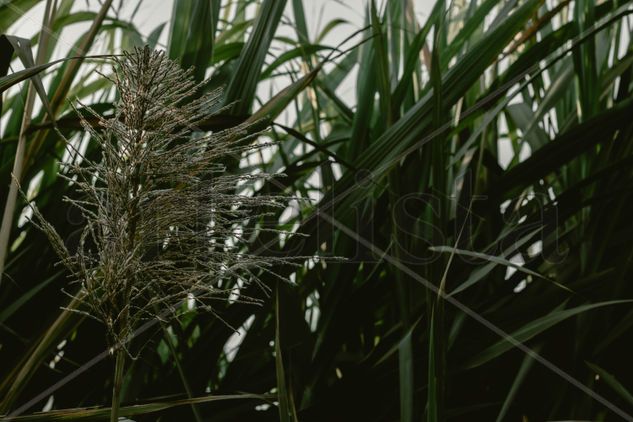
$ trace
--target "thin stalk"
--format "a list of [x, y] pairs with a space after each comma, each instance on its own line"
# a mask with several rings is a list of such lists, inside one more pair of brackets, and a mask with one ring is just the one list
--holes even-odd
[[30, 115], [32, 111], [35, 95], [33, 83], [29, 80], [29, 85], [27, 93], [27, 100], [22, 120], [14, 162], [12, 173], [13, 178], [11, 182], [7, 200], [5, 204], [0, 231], [0, 282], [4, 271], [5, 261], [10, 247], [9, 242], [13, 223], [18, 193], [18, 184], [21, 177], [23, 166], [23, 162], [26, 140], [26, 129], [30, 121]]
[[[25, 107], [23, 112], [18, 141], [12, 172], [12, 178], [9, 191], [5, 205], [0, 228], [0, 282], [1, 282], [5, 267], [6, 258], [10, 247], [9, 243], [11, 231], [13, 226], [14, 214], [17, 201], [19, 184], [22, 173], [26, 144], [27, 130], [31, 122], [31, 116], [33, 111], [36, 91], [33, 82], [29, 78]], [[51, 11], [51, 1], [47, 0], [43, 19], [41, 37], [36, 58], [35, 64], [39, 65], [43, 63], [50, 33], [49, 27], [55, 10]]]
[[125, 352], [122, 348], [118, 348], [115, 353], [115, 365], [112, 395], [111, 411], [110, 422], [117, 422], [120, 404], [120, 391], [122, 385], [125, 361]]

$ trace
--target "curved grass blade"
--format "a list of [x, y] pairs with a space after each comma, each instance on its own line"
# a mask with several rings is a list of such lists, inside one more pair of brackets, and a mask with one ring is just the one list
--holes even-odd
[[[527, 341], [546, 330], [570, 318], [591, 310], [607, 306], [631, 303], [633, 300], [616, 300], [592, 304], [582, 305], [571, 309], [557, 310], [549, 314], [528, 323], [510, 335], [519, 342]], [[502, 339], [470, 359], [465, 366], [469, 368], [477, 367], [486, 363], [510, 350], [514, 347], [509, 341]]]
[[231, 109], [233, 114], [240, 115], [248, 113], [254, 98], [262, 67], [270, 45], [279, 23], [287, 0], [264, 0], [259, 7], [258, 15], [248, 41], [243, 49], [236, 67], [225, 93], [225, 104], [234, 104]]
[[[145, 415], [154, 413], [180, 406], [208, 403], [229, 400], [252, 400], [269, 402], [276, 397], [274, 395], [258, 394], [236, 394], [232, 395], [210, 395], [197, 397], [189, 399], [171, 400], [156, 401], [149, 403], [136, 405], [124, 406], [119, 409], [119, 416], [129, 417]], [[46, 412], [42, 412], [29, 415], [14, 417], [6, 417], [1, 420], [5, 421], [56, 421], [107, 420], [110, 414], [110, 407], [101, 407], [93, 408], [87, 407], [85, 408], [63, 409]]]
[[633, 394], [621, 384], [615, 376], [597, 365], [587, 362], [585, 362], [587, 366], [591, 369], [610, 387], [623, 399], [630, 405], [633, 406]]

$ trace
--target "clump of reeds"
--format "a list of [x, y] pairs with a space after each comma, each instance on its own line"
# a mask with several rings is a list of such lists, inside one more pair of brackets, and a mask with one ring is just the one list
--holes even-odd
[[133, 51], [116, 60], [113, 82], [119, 95], [114, 118], [104, 118], [93, 112], [103, 130], [98, 130], [82, 119], [83, 126], [100, 146], [102, 153], [100, 161], [82, 160], [69, 165], [64, 175], [82, 193], [81, 199], [67, 199], [81, 210], [86, 222], [77, 249], [70, 252], [52, 226], [35, 210], [36, 224], [46, 232], [53, 246], [74, 279], [81, 284], [81, 297], [90, 315], [104, 323], [107, 328], [109, 346], [116, 356], [112, 411], [115, 421], [127, 341], [143, 319], [158, 317], [163, 319], [176, 315], [184, 299], [195, 298], [200, 307], [209, 307], [207, 299], [228, 297], [232, 289], [218, 287], [220, 280], [237, 277], [247, 282], [261, 283], [257, 276], [279, 259], [245, 253], [245, 245], [257, 225], [249, 224], [251, 231], [245, 229], [245, 222], [262, 216], [269, 207], [283, 206], [278, 197], [236, 193], [239, 185], [268, 178], [267, 174], [235, 175], [225, 172], [225, 163], [263, 145], [253, 143], [247, 127], [241, 126], [215, 133], [200, 133], [196, 128], [201, 121], [219, 111], [221, 100], [219, 91], [200, 95], [202, 84], [196, 84], [190, 74], [160, 53], [145, 48]]

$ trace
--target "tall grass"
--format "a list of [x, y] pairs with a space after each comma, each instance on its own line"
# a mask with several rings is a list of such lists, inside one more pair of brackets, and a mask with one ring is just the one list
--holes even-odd
[[[243, 296], [261, 298], [261, 307], [238, 306], [233, 299], [218, 302], [213, 309], [223, 320], [199, 311], [170, 323], [149, 325], [137, 337], [148, 345], [142, 357], [129, 365], [123, 378], [121, 414], [137, 420], [472, 420], [631, 419], [633, 376], [629, 373], [633, 316], [630, 304], [633, 246], [631, 171], [633, 136], [631, 1], [509, 1], [437, 2], [429, 13], [421, 14], [414, 1], [361, 2], [365, 27], [355, 29], [342, 18], [324, 23], [311, 33], [312, 1], [175, 1], [170, 24], [143, 35], [134, 28], [139, 15], [127, 22], [106, 2], [80, 45], [79, 55], [113, 53], [134, 44], [156, 44], [160, 31], [168, 31], [167, 56], [193, 68], [198, 81], [211, 74], [206, 93], [224, 85], [226, 111], [202, 120], [198, 126], [207, 132], [255, 121], [278, 146], [254, 156], [225, 161], [229, 174], [285, 172], [286, 177], [259, 184], [254, 196], [284, 194], [313, 199], [246, 225], [296, 231], [304, 236], [282, 236], [262, 231], [244, 251], [290, 257], [323, 254], [348, 258], [343, 262], [306, 261], [300, 270], [280, 266], [272, 269], [294, 283], [280, 283], [271, 275], [257, 274], [273, 290], [269, 296], [233, 280]], [[5, 272], [0, 286], [2, 343], [2, 412], [40, 420], [105, 418], [108, 410], [85, 408], [109, 403], [112, 374], [102, 346], [103, 328], [90, 319], [63, 310], [71, 306], [60, 288], [71, 289], [44, 235], [22, 221], [25, 204], [17, 195], [15, 208], [7, 215]], [[103, 116], [112, 112], [116, 100], [112, 86], [84, 77], [104, 64], [88, 59], [67, 61], [47, 68], [28, 84], [15, 67], [50, 63], [60, 28], [89, 17], [64, 0], [45, 4], [48, 27], [31, 41], [45, 50], [29, 63], [30, 49], [3, 42], [0, 86], [3, 91], [0, 194], [10, 202], [11, 171], [20, 164], [20, 183], [67, 244], [75, 245], [85, 224], [61, 198], [82, 199], [58, 172], [66, 143], [52, 127], [51, 116], [64, 136], [84, 148], [87, 159], [100, 157], [100, 145], [85, 132], [65, 99], [76, 96]], [[33, 8], [38, 1], [15, 1], [0, 7], [0, 27], [10, 36], [17, 9]], [[345, 45], [328, 45], [328, 33], [350, 34], [363, 29]], [[56, 410], [36, 415], [48, 399]], [[355, 88], [352, 97], [344, 92], [351, 79]], [[35, 101], [45, 105], [26, 113]]]

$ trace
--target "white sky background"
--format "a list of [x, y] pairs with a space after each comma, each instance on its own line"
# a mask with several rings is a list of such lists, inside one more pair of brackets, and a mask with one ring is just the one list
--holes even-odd
[[[363, 26], [365, 11], [370, 0], [303, 0], [310, 39], [314, 40], [328, 22], [340, 18], [347, 20], [350, 24], [337, 26], [320, 44], [335, 46], [355, 31]], [[115, 8], [123, 4], [118, 16], [123, 20], [128, 20], [140, 1], [140, 6], [133, 20], [134, 24], [142, 35], [146, 37], [160, 24], [167, 23], [159, 40], [159, 46], [166, 47], [170, 30], [169, 21], [173, 7], [173, 0], [114, 0]], [[45, 2], [41, 2], [15, 23], [7, 32], [12, 35], [29, 38], [40, 31]], [[64, 57], [71, 55], [70, 48], [89, 27], [91, 22], [80, 22], [64, 28], [52, 59]], [[261, 100], [265, 101], [291, 83], [289, 77], [279, 76], [259, 84], [258, 95]], [[355, 68], [337, 89], [337, 93], [348, 106], [354, 108], [356, 73]], [[296, 39], [295, 29], [287, 23], [293, 21], [292, 2], [288, 0], [283, 19], [276, 34]], [[420, 25], [427, 19], [435, 0], [414, 0], [414, 13]], [[513, 154], [509, 141], [505, 139], [499, 139], [500, 160], [502, 167], [506, 166]], [[88, 10], [97, 11], [101, 5], [99, 0], [76, 0], [73, 11]], [[291, 46], [278, 41], [273, 41], [267, 61], [269, 63]], [[96, 41], [90, 53], [95, 54], [108, 52], [100, 36]], [[294, 118], [294, 110], [290, 106], [284, 114], [278, 119], [285, 123], [291, 123]], [[251, 18], [255, 16], [256, 5], [251, 5], [247, 10], [247, 17]], [[13, 60], [11, 71], [21, 70], [22, 66], [19, 60]], [[381, 10], [386, 1], [399, 1], [397, 0], [376, 0]], [[19, 87], [13, 87], [5, 96], [14, 94]], [[529, 151], [521, 152], [522, 160], [529, 155]], [[115, 14], [112, 8], [108, 16]], [[622, 46], [629, 45], [626, 39]], [[354, 45], [352, 41], [348, 46]], [[6, 121], [6, 116], [1, 120]]]
[[[332, 20], [341, 18], [347, 20], [349, 24], [341, 25], [330, 32], [320, 44], [336, 46], [351, 34], [363, 26], [365, 11], [369, 4], [368, 0], [303, 0], [310, 39], [314, 40], [326, 24]], [[146, 37], [160, 24], [167, 22], [159, 40], [159, 48], [165, 48], [170, 31], [169, 22], [173, 7], [173, 0], [143, 0], [133, 20], [134, 24], [142, 35]], [[30, 38], [40, 31], [45, 2], [42, 2], [27, 13], [10, 28], [8, 33], [25, 38]], [[63, 30], [52, 59], [60, 58], [72, 55], [70, 49], [79, 37], [88, 30], [91, 22], [81, 22], [69, 26]], [[279, 76], [260, 83], [257, 92], [260, 100], [265, 101], [291, 83], [290, 77]], [[354, 68], [337, 89], [337, 93], [348, 106], [354, 107], [356, 72]], [[288, 0], [283, 19], [278, 28], [277, 35], [287, 36], [296, 40], [296, 32], [287, 22], [293, 22], [292, 2]], [[414, 7], [416, 17], [421, 24], [427, 19], [435, 0], [415, 0]], [[129, 20], [139, 1], [115, 0], [114, 5], [118, 8], [119, 4], [123, 4], [118, 16], [123, 20]], [[87, 10], [98, 11], [101, 2], [94, 0], [76, 0], [74, 10]], [[291, 47], [287, 44], [273, 41], [270, 51], [275, 57]], [[291, 107], [278, 119], [287, 125], [294, 121], [294, 111]], [[99, 37], [92, 48], [91, 55], [108, 52]], [[248, 18], [254, 17], [257, 7], [253, 5], [246, 10]], [[11, 66], [13, 71], [21, 69], [23, 65], [15, 59]], [[382, 0], [378, 0], [377, 4], [382, 8], [384, 4]], [[14, 93], [19, 87], [14, 87], [7, 95]], [[268, 55], [267, 62], [274, 60], [274, 56]], [[112, 8], [108, 16], [113, 15]], [[354, 45], [348, 42], [347, 46]]]
[[[349, 21], [350, 25], [341, 25], [329, 33], [322, 44], [335, 46], [363, 25], [364, 14], [369, 0], [304, 0], [305, 13], [311, 40], [315, 37], [329, 21], [339, 18]], [[167, 22], [159, 40], [159, 46], [164, 48], [167, 43], [169, 31], [169, 22], [174, 3], [170, 0], [143, 0], [132, 22], [142, 35], [146, 36], [162, 23]], [[42, 2], [27, 13], [10, 28], [9, 33], [20, 37], [29, 38], [40, 31], [45, 2]], [[62, 33], [53, 58], [60, 58], [69, 55], [70, 47], [91, 26], [88, 21], [67, 26]], [[434, 4], [434, 0], [415, 0], [415, 12], [419, 22], [424, 22]], [[352, 75], [345, 80], [339, 91], [347, 102], [353, 98], [355, 79]], [[76, 11], [87, 10], [97, 11], [101, 3], [95, 0], [78, 0], [73, 7]], [[123, 20], [128, 20], [139, 1], [125, 0], [119, 16]], [[293, 28], [282, 21], [276, 34], [296, 38], [296, 34]], [[278, 77], [273, 82], [273, 91], [278, 91], [289, 83], [289, 79]], [[274, 41], [271, 50], [277, 57], [281, 52], [280, 48], [289, 49], [288, 45]], [[257, 93], [263, 98], [269, 98], [270, 86], [263, 82]], [[288, 1], [284, 14], [286, 22], [293, 20], [291, 1]], [[247, 17], [253, 17], [257, 8], [253, 5], [247, 9]], [[104, 51], [100, 48], [98, 42], [91, 51], [94, 55]], [[22, 66], [18, 64], [13, 70], [19, 70]], [[117, 8], [120, 1], [115, 0], [114, 3]], [[267, 61], [272, 61], [274, 57], [269, 57]], [[378, 0], [379, 7], [384, 3]]]
[[[313, 42], [327, 23], [335, 19], [344, 19], [350, 23], [337, 26], [319, 44], [336, 46], [363, 26], [366, 11], [369, 6], [369, 0], [303, 0], [305, 14], [310, 38]], [[160, 25], [166, 23], [159, 39], [158, 48], [166, 48], [170, 31], [169, 24], [173, 9], [173, 0], [141, 0], [140, 5], [132, 21], [135, 26], [144, 38]], [[29, 39], [40, 32], [45, 3], [44, 1], [29, 11], [8, 30], [9, 34]], [[72, 47], [83, 34], [89, 29], [91, 22], [80, 22], [65, 27], [60, 36], [52, 60], [79, 54], [71, 51]], [[259, 83], [257, 95], [264, 102], [293, 82], [286, 76], [277, 76]], [[354, 68], [337, 89], [337, 94], [351, 109], [355, 108], [355, 91], [357, 68]], [[109, 18], [118, 15], [122, 21], [129, 21], [140, 1], [122, 0], [115, 0], [108, 14]], [[296, 39], [296, 30], [290, 25], [294, 21], [292, 2], [288, 0], [284, 15], [275, 35]], [[414, 12], [420, 25], [425, 22], [434, 4], [434, 0], [415, 0], [414, 5]], [[92, 0], [76, 0], [73, 6], [72, 12], [88, 10], [98, 12], [102, 1]], [[273, 40], [266, 62], [270, 63], [278, 56], [292, 47], [285, 43]], [[104, 34], [99, 34], [89, 54], [109, 53]], [[278, 119], [281, 123], [291, 126], [295, 118], [295, 109], [289, 106]], [[247, 18], [254, 18], [258, 6], [253, 4], [246, 9]], [[48, 85], [51, 75], [57, 67], [43, 73], [44, 87]], [[18, 59], [14, 59], [10, 72], [24, 68]], [[12, 95], [20, 89], [20, 84], [9, 90], [6, 96]], [[355, 40], [347, 43], [344, 48], [349, 48], [361, 39], [359, 35]], [[378, 7], [382, 11], [387, 0], [377, 0]], [[99, 77], [98, 73], [89, 76], [88, 82]], [[36, 103], [36, 114], [41, 106], [38, 99]], [[327, 64], [324, 70], [329, 71], [333, 65]], [[3, 116], [2, 125], [8, 120], [8, 116]], [[89, 67], [85, 66], [80, 70], [87, 72]], [[326, 49], [322, 54], [328, 54]]]

